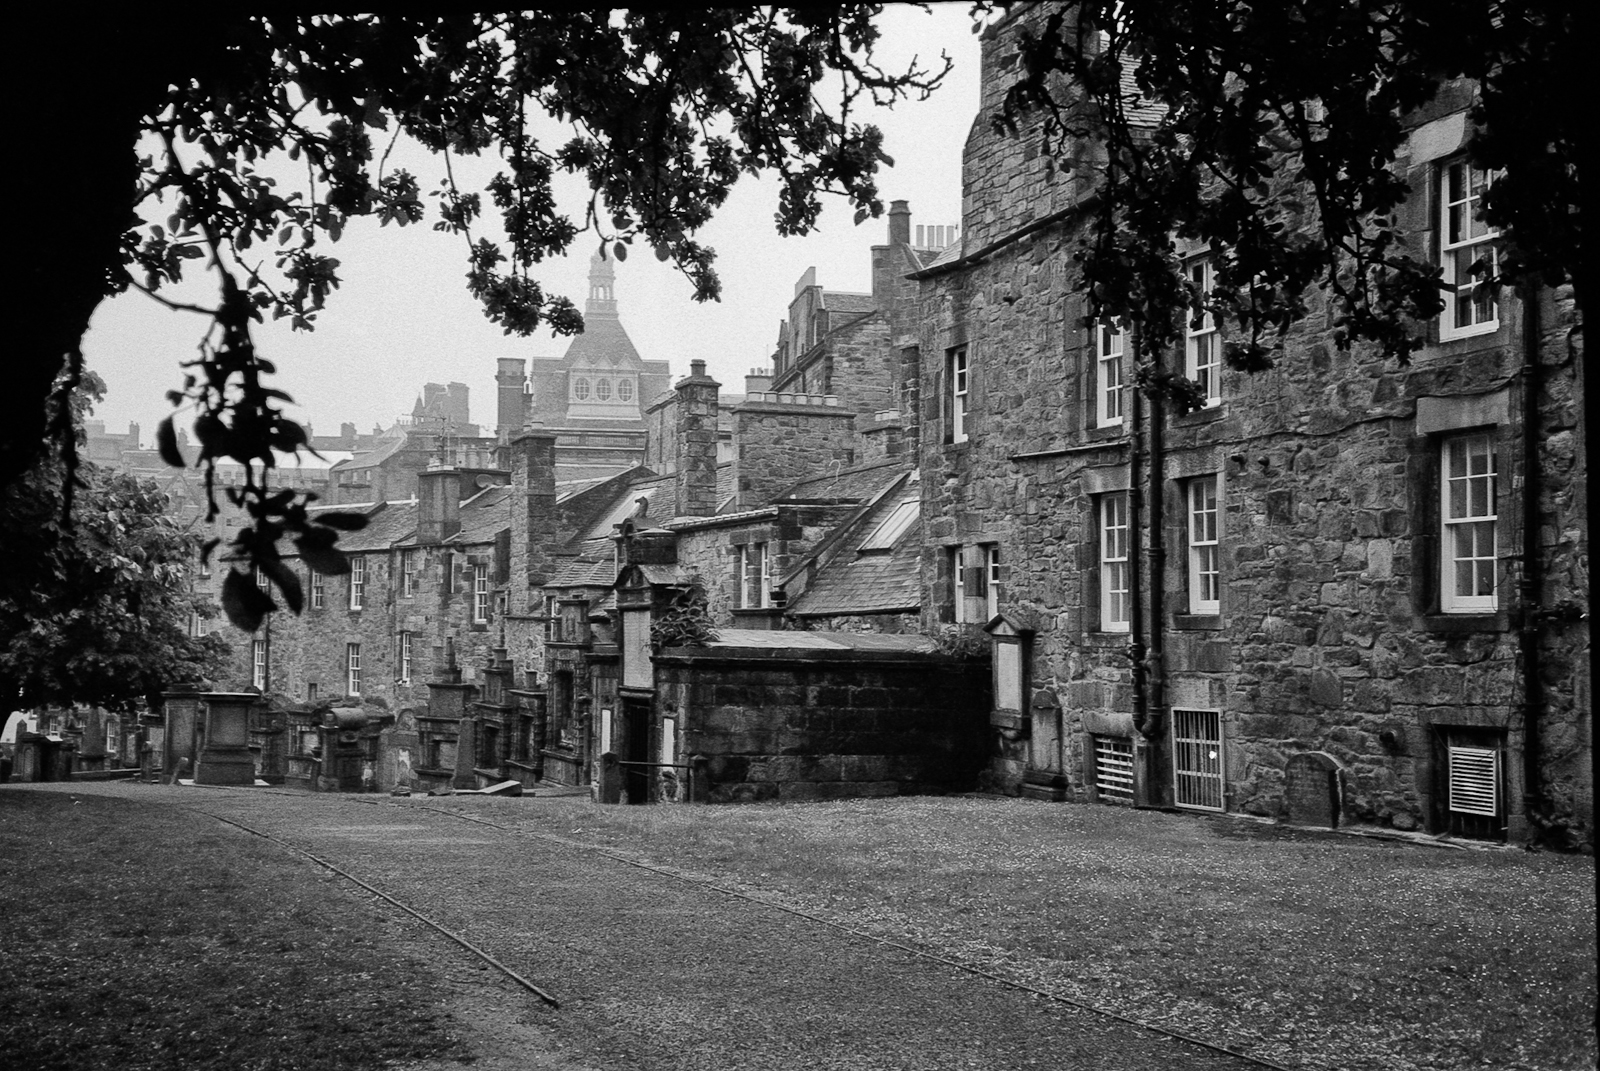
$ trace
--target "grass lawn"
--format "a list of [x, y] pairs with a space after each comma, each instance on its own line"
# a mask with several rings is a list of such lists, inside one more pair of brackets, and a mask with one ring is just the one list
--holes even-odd
[[615, 848], [768, 892], [862, 930], [901, 939], [1107, 1009], [1296, 1066], [1348, 1069], [1594, 1068], [1595, 928], [1592, 858], [1506, 851], [1459, 851], [1302, 831], [1238, 820], [997, 799], [909, 798], [824, 804], [720, 807], [602, 807], [579, 800], [476, 800], [454, 804], [473, 813]]
[[397, 953], [386, 916], [312, 866], [289, 858], [281, 850], [176, 808], [101, 797], [0, 789], [0, 1065], [29, 1071], [169, 1068], [366, 1070], [389, 1060], [460, 1052], [422, 987], [403, 984], [425, 968]]

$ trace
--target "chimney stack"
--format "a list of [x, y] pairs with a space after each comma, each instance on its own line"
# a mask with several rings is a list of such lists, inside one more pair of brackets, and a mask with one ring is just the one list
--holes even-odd
[[911, 244], [911, 212], [907, 201], [903, 200], [892, 201], [888, 212], [889, 220], [889, 227], [888, 236], [890, 244]]
[[718, 410], [719, 383], [707, 376], [704, 360], [693, 360], [689, 376], [676, 384], [677, 449], [678, 455], [675, 482], [674, 515], [679, 516], [710, 516], [716, 513]]
[[526, 419], [525, 408], [527, 397], [524, 393], [526, 361], [518, 358], [498, 358], [497, 363], [496, 381], [497, 387], [497, 434], [502, 442], [507, 442], [519, 433]]
[[770, 369], [752, 368], [745, 378], [745, 393], [747, 398], [753, 394], [766, 392], [770, 390], [772, 381], [772, 374]]
[[461, 472], [452, 467], [447, 468], [436, 462], [418, 475], [418, 495], [419, 501], [417, 542], [422, 545], [437, 545], [460, 531]]
[[525, 612], [540, 613], [543, 607], [543, 587], [553, 574], [556, 531], [555, 433], [543, 427], [530, 424], [512, 438], [512, 501], [510, 559], [513, 599], [522, 603]]

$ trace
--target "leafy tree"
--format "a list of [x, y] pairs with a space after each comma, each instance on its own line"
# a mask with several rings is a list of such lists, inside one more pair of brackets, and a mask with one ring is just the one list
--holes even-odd
[[[229, 10], [112, 13], [74, 25], [21, 27], [36, 55], [13, 100], [63, 142], [52, 148], [50, 180], [33, 188], [18, 247], [30, 250], [24, 306], [37, 311], [24, 330], [7, 439], [0, 446], [0, 484], [27, 469], [45, 435], [41, 405], [64, 367], [69, 390], [80, 368], [79, 341], [99, 300], [130, 287], [155, 295], [194, 267], [215, 274], [219, 296], [212, 307], [186, 306], [212, 320], [200, 353], [171, 400], [194, 411], [201, 466], [229, 457], [245, 465], [248, 478], [234, 500], [252, 516], [233, 551], [276, 577], [280, 539], [337, 570], [336, 532], [307, 516], [304, 498], [270, 488], [273, 451], [305, 448], [305, 431], [281, 411], [286, 395], [268, 384], [273, 367], [252, 344], [251, 326], [269, 315], [309, 331], [338, 283], [339, 261], [326, 251], [352, 217], [369, 216], [403, 227], [424, 221], [462, 238], [468, 288], [492, 321], [524, 335], [543, 322], [560, 334], [579, 330], [582, 319], [569, 299], [544, 292], [533, 272], [543, 258], [565, 252], [582, 232], [621, 260], [636, 242], [681, 268], [701, 301], [719, 294], [713, 251], [693, 238], [742, 175], [774, 171], [782, 182], [775, 222], [782, 233], [805, 233], [817, 219], [820, 192], [843, 194], [861, 219], [882, 213], [873, 175], [883, 156], [880, 132], [851, 118], [860, 100], [888, 101], [932, 88], [944, 74], [917, 67], [892, 75], [872, 62], [874, 4], [797, 9], [550, 10], [439, 16], [250, 15]], [[404, 135], [437, 154], [443, 176], [429, 183], [389, 164], [390, 148]], [[493, 154], [501, 168], [482, 192], [456, 185], [452, 160]], [[552, 180], [560, 171], [585, 176], [592, 194], [575, 214], [557, 203]], [[304, 166], [301, 188], [283, 189], [259, 167], [278, 153]], [[171, 463], [181, 464], [170, 419], [158, 429], [158, 444]]]
[[[217, 607], [192, 592], [188, 577], [199, 547], [199, 538], [180, 529], [167, 513], [167, 496], [152, 482], [86, 465], [80, 468], [69, 513], [63, 489], [73, 483], [57, 450], [0, 492], [0, 541], [7, 549], [7, 566], [0, 574], [0, 709], [85, 703], [123, 711], [141, 700], [152, 701], [173, 684], [218, 676], [226, 664], [227, 644], [216, 634], [195, 639], [189, 633], [191, 615], [213, 616]], [[89, 399], [104, 390], [92, 373], [72, 396], [77, 428]]]
[[[1401, 360], [1421, 343], [1420, 326], [1444, 309], [1440, 267], [1408, 246], [1395, 210], [1411, 191], [1391, 165], [1406, 136], [1405, 120], [1455, 78], [1473, 79], [1479, 87], [1470, 152], [1475, 164], [1500, 172], [1485, 196], [1485, 219], [1504, 233], [1498, 276], [1479, 266], [1484, 287], [1573, 282], [1581, 304], [1593, 299], [1593, 267], [1583, 257], [1579, 185], [1580, 146], [1592, 125], [1576, 83], [1585, 48], [1576, 5], [1556, 0], [1294, 0], [1264, 5], [1242, 0], [1074, 0], [1054, 7], [1039, 33], [1025, 34], [1021, 54], [1024, 76], [1008, 95], [1001, 124], [1017, 131], [1027, 122], [1046, 150], [1065, 155], [1082, 142], [1096, 146], [1089, 159], [1068, 161], [1092, 171], [1097, 197], [1080, 261], [1093, 317], [1117, 316], [1132, 327], [1141, 356], [1155, 359], [1180, 337], [1186, 319], [1200, 302], [1241, 329], [1224, 354], [1232, 367], [1256, 371], [1281, 358], [1285, 334], [1308, 313], [1308, 295], [1320, 289], [1334, 310], [1335, 337], [1343, 347], [1368, 340]], [[1215, 289], [1204, 300], [1183, 272], [1172, 237], [1208, 243], [1216, 266]], [[1183, 385], [1165, 382], [1151, 389], [1186, 396]]]

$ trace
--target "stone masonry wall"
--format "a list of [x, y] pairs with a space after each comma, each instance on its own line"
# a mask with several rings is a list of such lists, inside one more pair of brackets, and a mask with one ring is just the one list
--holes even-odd
[[831, 799], [969, 790], [974, 787], [982, 753], [987, 674], [936, 656], [872, 658], [862, 655], [753, 651], [730, 654], [673, 650], [657, 656], [658, 707], [682, 711], [682, 755], [706, 757], [710, 779], [709, 798], [715, 802]]
[[708, 611], [716, 625], [738, 626], [734, 609], [737, 604], [739, 547], [749, 543], [767, 542], [772, 582], [775, 586], [787, 570], [817, 546], [848, 511], [848, 507], [781, 507], [773, 514], [741, 522], [735, 521], [711, 527], [695, 527], [680, 533], [676, 546], [680, 575], [698, 581], [708, 597]]
[[[1530, 309], [1503, 292], [1498, 332], [1425, 346], [1404, 366], [1362, 346], [1341, 351], [1326, 336], [1318, 308], [1292, 333], [1279, 366], [1262, 374], [1223, 372], [1221, 406], [1167, 419], [1163, 490], [1165, 693], [1160, 731], [1148, 741], [1134, 731], [1128, 633], [1102, 631], [1099, 619], [1098, 496], [1127, 490], [1131, 445], [1122, 430], [1092, 428], [1092, 342], [1069, 268], [1078, 236], [1066, 221], [1010, 245], [980, 263], [922, 280], [920, 444], [923, 480], [925, 626], [950, 619], [950, 548], [993, 543], [1002, 549], [1000, 612], [1032, 623], [1029, 731], [995, 735], [990, 783], [1015, 792], [1030, 771], [1061, 775], [1075, 794], [1094, 799], [1092, 737], [1102, 734], [1136, 743], [1148, 802], [1172, 803], [1171, 709], [1180, 706], [1221, 712], [1226, 809], [1266, 815], [1281, 813], [1287, 760], [1304, 752], [1327, 752], [1343, 769], [1346, 820], [1440, 829], [1442, 773], [1435, 758], [1444, 729], [1488, 729], [1505, 733], [1506, 795], [1515, 837], [1522, 811], [1525, 681], [1519, 651], [1518, 579], [1524, 550], [1539, 554], [1544, 581], [1536, 605], [1551, 609], [1584, 591], [1577, 315], [1568, 289], [1537, 298], [1539, 529], [1530, 540], [1521, 530], [1525, 465], [1521, 424], [1524, 340]], [[1439, 454], [1441, 437], [1459, 429], [1490, 433], [1496, 458], [1499, 612], [1480, 616], [1439, 613]], [[1585, 625], [1555, 616], [1538, 619], [1544, 705], [1537, 762], [1555, 817], [1592, 823]], [[1013, 206], [1034, 201], [1022, 140], [1001, 139], [979, 120], [968, 143], [964, 180], [968, 243], [1000, 237]], [[1222, 580], [1220, 614], [1189, 613], [1184, 498], [1189, 479], [1219, 480]], [[972, 385], [968, 442], [945, 443], [943, 360], [958, 345], [968, 346]], [[1404, 210], [1424, 251], [1434, 211], [1427, 196], [1435, 159], [1402, 158], [1419, 191]], [[1059, 747], [1044, 746], [1054, 724], [1062, 726]]]
[[746, 402], [734, 408], [734, 484], [741, 508], [754, 508], [765, 504], [800, 479], [827, 472], [829, 465], [849, 466], [856, 460], [855, 413], [842, 407], [761, 402]]

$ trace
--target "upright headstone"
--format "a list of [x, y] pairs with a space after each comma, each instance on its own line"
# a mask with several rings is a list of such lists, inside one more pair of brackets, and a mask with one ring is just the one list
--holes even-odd
[[1309, 752], [1293, 756], [1287, 761], [1284, 800], [1284, 820], [1291, 824], [1332, 828], [1338, 827], [1341, 809], [1340, 766], [1332, 756], [1321, 752]]

